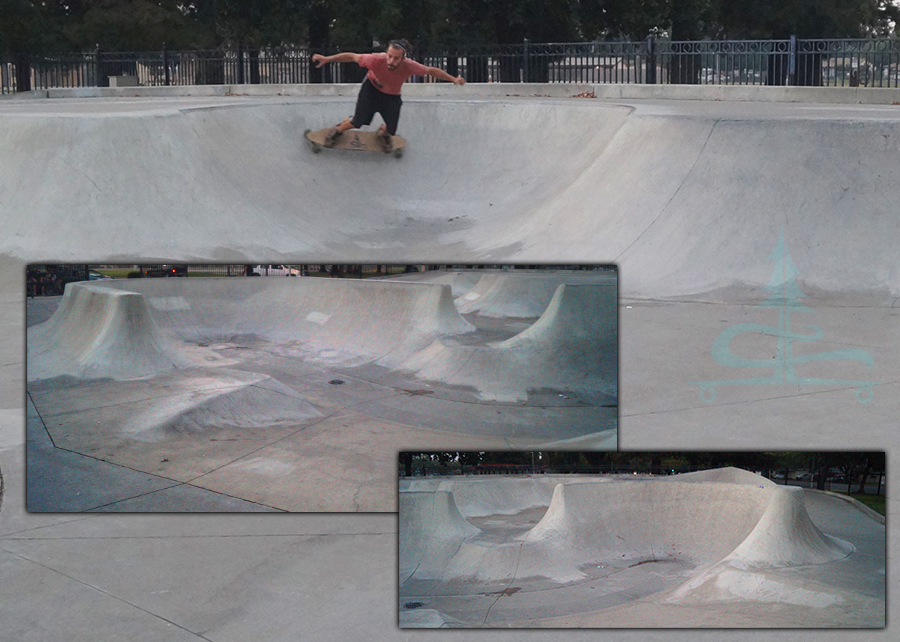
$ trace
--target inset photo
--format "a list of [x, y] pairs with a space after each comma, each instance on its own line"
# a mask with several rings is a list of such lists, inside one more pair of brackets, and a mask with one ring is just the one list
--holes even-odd
[[526, 266], [371, 265], [29, 265], [27, 272], [27, 509], [34, 512], [123, 511], [397, 511], [395, 464], [399, 450], [445, 448], [532, 449], [576, 443], [586, 450], [615, 450], [617, 443], [618, 397], [617, 269], [612, 265]]
[[886, 562], [885, 511], [885, 452], [534, 452], [402, 452], [399, 459], [399, 624], [401, 628], [698, 628], [880, 628], [885, 626]]

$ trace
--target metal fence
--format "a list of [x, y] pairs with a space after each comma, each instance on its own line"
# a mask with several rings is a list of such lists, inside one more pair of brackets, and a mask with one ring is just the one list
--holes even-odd
[[[427, 65], [440, 67], [476, 83], [492, 82], [595, 83], [735, 85], [786, 85], [848, 87], [900, 87], [900, 39], [855, 39], [704, 41], [672, 41], [650, 38], [636, 42], [530, 43], [464, 47], [433, 47], [414, 52], [413, 57]], [[287, 84], [359, 82], [363, 73], [355, 64], [331, 64], [317, 70], [312, 62], [310, 49], [284, 47], [264, 50], [222, 49], [206, 51], [109, 52], [101, 51], [80, 54], [16, 55], [0, 60], [0, 92], [7, 93], [36, 89], [109, 86], [110, 78], [143, 86], [283, 83]]]
[[[673, 470], [656, 466], [627, 464], [607, 462], [592, 465], [574, 464], [487, 464], [479, 463], [461, 467], [456, 461], [449, 465], [442, 465], [434, 461], [414, 460], [412, 467], [413, 477], [429, 476], [488, 475], [526, 475], [545, 474], [556, 475], [565, 474], [639, 476], [664, 476], [702, 471], [708, 469], [683, 466]], [[818, 475], [805, 470], [787, 469], [752, 471], [780, 485], [788, 485], [814, 489], [819, 486]], [[825, 474], [822, 486], [824, 490], [846, 493], [857, 492], [863, 481], [861, 471], [855, 471], [850, 474], [833, 469]], [[866, 475], [865, 494], [885, 496], [887, 492], [885, 471], [871, 471]], [[400, 477], [407, 476], [402, 459], [399, 468]]]

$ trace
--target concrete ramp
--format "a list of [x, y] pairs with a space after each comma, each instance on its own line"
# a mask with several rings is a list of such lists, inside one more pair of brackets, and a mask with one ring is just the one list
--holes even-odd
[[444, 481], [438, 488], [452, 492], [462, 514], [468, 518], [495, 515], [511, 514], [528, 509], [548, 506], [558, 479], [554, 477], [547, 478], [537, 477], [510, 479], [509, 483], [497, 484], [491, 479], [482, 480], [476, 479], [464, 481]]
[[[163, 250], [157, 239], [179, 239], [166, 247], [170, 261], [245, 256], [247, 264], [267, 255], [288, 263], [300, 256], [335, 256], [348, 263], [377, 254], [382, 262], [414, 262], [432, 254], [451, 261], [469, 255], [468, 238], [499, 250], [484, 223], [521, 231], [521, 216], [552, 200], [592, 163], [631, 111], [626, 107], [591, 104], [586, 101], [425, 101], [406, 99], [399, 133], [411, 141], [402, 160], [367, 154], [311, 153], [301, 132], [326, 127], [353, 113], [353, 98], [273, 98], [225, 98], [152, 104], [142, 107], [110, 105], [104, 118], [67, 109], [35, 119], [31, 114], [5, 114], [0, 145], [11, 152], [0, 159], [0, 192], [16, 196], [6, 206], [29, 224], [29, 234], [5, 245], [48, 260], [68, 260], [70, 247], [93, 247], [104, 257], [158, 257]], [[347, 176], [363, 177], [366, 189], [348, 189]], [[195, 231], [217, 230], [215, 243]], [[51, 186], [38, 179], [38, 175], [57, 176]], [[47, 238], [66, 240], [48, 247]], [[520, 245], [516, 240], [502, 254]]]
[[518, 274], [514, 272], [484, 274], [474, 286], [456, 300], [457, 309], [463, 314], [473, 313], [487, 317], [509, 317], [536, 318], [544, 313], [551, 301], [559, 285], [564, 283], [576, 285], [598, 281], [597, 275], [581, 276], [576, 273], [564, 274]]
[[[400, 596], [416, 596], [432, 606], [470, 623], [483, 621], [479, 610], [488, 607], [476, 595], [524, 595], [519, 602], [513, 598], [489, 607], [493, 623], [501, 625], [505, 617], [515, 620], [591, 611], [636, 600], [691, 601], [722, 601], [727, 591], [716, 583], [723, 577], [740, 585], [760, 573], [797, 580], [783, 570], [827, 565], [846, 559], [855, 549], [851, 543], [822, 533], [806, 511], [803, 489], [752, 483], [745, 477], [734, 483], [713, 478], [741, 478], [732, 468], [675, 483], [661, 479], [641, 481], [612, 480], [601, 483], [556, 484], [548, 510], [536, 525], [522, 532], [481, 519], [481, 531], [466, 534], [452, 527], [453, 545], [436, 549], [426, 565], [420, 558], [411, 573], [403, 552], [417, 545], [403, 540], [415, 534], [401, 528], [401, 566], [404, 570]], [[461, 494], [466, 482], [453, 480], [443, 486]], [[516, 485], [519, 480], [495, 478], [496, 486]], [[505, 494], [513, 502], [521, 498], [516, 491]], [[472, 484], [479, 495], [487, 494], [478, 482]], [[428, 516], [420, 510], [414, 514], [418, 521]], [[442, 515], [434, 517], [438, 524], [449, 519]], [[401, 502], [400, 524], [406, 520]]]
[[719, 483], [746, 484], [764, 488], [773, 488], [777, 486], [774, 482], [753, 472], [733, 467], [715, 469], [686, 473], [660, 478], [660, 481], [668, 481], [686, 483]]
[[175, 345], [163, 335], [151, 315], [144, 297], [140, 293], [122, 291], [81, 283], [71, 283], [66, 286], [62, 303], [50, 320], [28, 331], [28, 379], [34, 381], [65, 375], [80, 378], [102, 378], [125, 379], [162, 373], [179, 367], [187, 367], [190, 362], [178, 354]]
[[448, 479], [436, 478], [402, 478], [400, 486], [401, 490], [431, 491], [440, 490], [451, 492], [461, 514], [467, 518], [483, 517], [493, 515], [511, 515], [530, 509], [549, 506], [556, 486], [562, 483], [603, 483], [611, 480], [594, 476], [566, 475], [517, 476], [506, 479], [500, 484], [494, 476], [466, 476]]
[[66, 373], [74, 376], [131, 378], [187, 366], [191, 361], [177, 356], [170, 341], [164, 340], [161, 333], [181, 343], [204, 344], [226, 342], [237, 336], [286, 344], [285, 350], [317, 363], [353, 366], [376, 361], [387, 367], [409, 357], [440, 336], [474, 330], [454, 309], [449, 286], [421, 284], [289, 278], [277, 279], [225, 279], [119, 280], [98, 285], [70, 284], [59, 310], [48, 322], [29, 331], [30, 360], [35, 359], [34, 377], [45, 378]]
[[616, 293], [614, 286], [561, 284], [541, 317], [530, 327], [507, 340], [490, 344], [486, 347], [473, 347], [450, 340], [437, 342], [404, 363], [402, 368], [424, 379], [453, 385], [473, 387], [486, 399], [513, 401], [525, 399], [528, 394], [538, 394], [543, 387], [566, 391], [574, 395], [590, 396], [596, 401], [598, 391], [613, 398], [616, 394], [617, 349], [617, 318], [608, 311], [615, 309]]
[[456, 271], [438, 272], [432, 271], [420, 272], [416, 272], [387, 277], [392, 280], [438, 283], [450, 285], [454, 299], [464, 295], [481, 280], [486, 272], [479, 270], [477, 271]]
[[477, 528], [468, 523], [459, 512], [454, 501], [452, 493], [440, 490], [436, 491], [412, 491], [400, 492], [399, 499], [400, 583], [404, 582], [417, 571], [430, 576], [436, 569], [435, 563], [453, 554], [464, 539], [480, 532]]
[[624, 482], [598, 485], [559, 485], [545, 517], [527, 536], [530, 543], [543, 542], [568, 553], [574, 549], [588, 558], [614, 559], [626, 562], [683, 560], [697, 566], [710, 565], [723, 559], [745, 567], [777, 567], [821, 563], [845, 557], [853, 548], [826, 538], [810, 521], [803, 505], [803, 489], [780, 487], [764, 488], [732, 483], [668, 484], [657, 482]]
[[[608, 237], [616, 231], [623, 294], [646, 297], [697, 294], [725, 288], [757, 289], [767, 285], [773, 273], [767, 260], [782, 230], [794, 261], [800, 267], [799, 284], [809, 295], [817, 292], [900, 293], [900, 270], [884, 267], [897, 265], [895, 207], [900, 168], [895, 161], [900, 139], [900, 122], [877, 117], [856, 119], [806, 118], [765, 119], [705, 119], [635, 118], [620, 133], [624, 145], [610, 149], [602, 165], [610, 167], [621, 162], [621, 170], [654, 186], [642, 195], [621, 193], [611, 202], [604, 200], [617, 175], [594, 196], [604, 207], [589, 238]], [[635, 207], [644, 198], [647, 208]], [[628, 205], [619, 210], [622, 198]]]
[[[323, 415], [312, 404], [290, 388], [269, 376], [224, 369], [210, 371], [184, 370], [177, 377], [163, 378], [170, 386], [180, 388], [183, 392], [143, 404], [134, 404], [127, 416], [105, 433], [108, 439], [123, 437], [146, 442], [152, 442], [200, 434], [207, 431], [220, 432], [223, 428], [236, 429], [264, 429], [287, 425], [301, 425]], [[73, 442], [74, 449], [80, 445]]]

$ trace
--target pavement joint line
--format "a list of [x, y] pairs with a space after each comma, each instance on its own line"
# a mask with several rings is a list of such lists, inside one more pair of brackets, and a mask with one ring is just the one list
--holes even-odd
[[622, 258], [650, 229], [654, 227], [659, 220], [666, 212], [673, 201], [679, 194], [693, 172], [707, 147], [714, 131], [722, 118], [714, 118], [706, 139], [697, 154], [690, 168], [684, 175], [677, 188], [673, 192], [665, 204], [660, 208], [659, 212], [649, 224], [613, 259], [612, 263], [618, 263]]
[[[284, 509], [247, 499], [238, 497], [210, 489], [190, 483], [203, 476], [201, 475], [186, 481], [182, 481], [161, 475], [159, 475], [119, 463], [103, 459], [97, 457], [58, 446], [53, 443], [53, 447], [64, 452], [94, 460], [102, 463], [115, 466], [160, 479], [172, 482], [171, 486], [139, 494], [90, 508], [80, 512], [87, 512], [126, 501], [182, 486], [187, 486], [200, 490], [262, 506], [282, 512], [291, 512]], [[282, 438], [283, 439], [294, 435], [305, 430], [306, 426]], [[247, 454], [252, 454], [273, 444], [269, 444]], [[226, 466], [243, 458], [243, 456], [223, 465]], [[207, 472], [204, 475], [219, 469], [219, 468]], [[52, 444], [52, 435], [50, 438]]]
[[[724, 406], [741, 405], [757, 403], [764, 403], [768, 402], [807, 396], [829, 394], [844, 391], [857, 389], [857, 385], [837, 388], [833, 390], [826, 390], [812, 391], [787, 395], [769, 397], [758, 399], [740, 400], [731, 402], [715, 403], [665, 410], [651, 411], [640, 413], [621, 414], [620, 417], [637, 417], [676, 413], [708, 408], [714, 408]], [[874, 385], [892, 385], [899, 382], [882, 382]]]
[[33, 532], [48, 528], [52, 528], [57, 526], [70, 524], [88, 519], [94, 516], [77, 514], [80, 516], [69, 519], [64, 519], [57, 522], [11, 532], [0, 534], [0, 541], [8, 539], [11, 540], [21, 539], [13, 536], [25, 533]]
[[[0, 537], [0, 541], [5, 540], [13, 542], [24, 541], [45, 541], [108, 540], [183, 539], [229, 539], [252, 538], [318, 538], [339, 536], [343, 537], [372, 536], [396, 536], [396, 531], [374, 531], [376, 532], [331, 533], [252, 533], [235, 535], [223, 534], [197, 535], [144, 535], [122, 536], [73, 536], [51, 537]], [[1, 546], [0, 549], [14, 555], [18, 554]], [[184, 514], [185, 517], [196, 517], [201, 514]], [[142, 513], [131, 516], [147, 516], [148, 514]]]
[[104, 459], [91, 455], [83, 453], [63, 447], [54, 445], [54, 448], [64, 452], [83, 457], [114, 466], [160, 479], [173, 482], [174, 485], [169, 487], [170, 488], [180, 485], [189, 484], [192, 480], [182, 481], [161, 475], [145, 471], [120, 463]]
[[[26, 394], [31, 403], [44, 430], [51, 444], [54, 448], [58, 448], [57, 447], [54, 440], [52, 435], [47, 427], [46, 423], [40, 411], [31, 396], [31, 393], [26, 390]], [[26, 418], [26, 443], [27, 441], [27, 416]]]
[[[290, 512], [284, 509], [248, 499], [239, 497], [218, 491], [194, 485], [187, 482], [179, 482], [170, 486], [110, 502], [87, 509], [83, 512], [90, 512], [134, 499], [181, 487], [188, 487], [197, 489], [206, 492], [268, 508], [281, 512]], [[183, 511], [187, 513], [192, 511]], [[234, 511], [237, 512], [245, 512], [243, 511]]]
[[214, 642], [209, 638], [199, 633], [192, 631], [184, 626], [114, 594], [101, 588], [79, 579], [52, 567], [16, 553], [3, 549], [8, 553], [24, 561], [29, 562], [84, 586], [94, 590], [104, 595], [149, 615], [188, 633], [199, 639]]

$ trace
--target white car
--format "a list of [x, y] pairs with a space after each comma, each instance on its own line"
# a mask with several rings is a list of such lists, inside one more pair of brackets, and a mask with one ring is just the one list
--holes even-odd
[[302, 276], [299, 270], [282, 265], [255, 265], [253, 268], [254, 273], [258, 274], [261, 276]]

